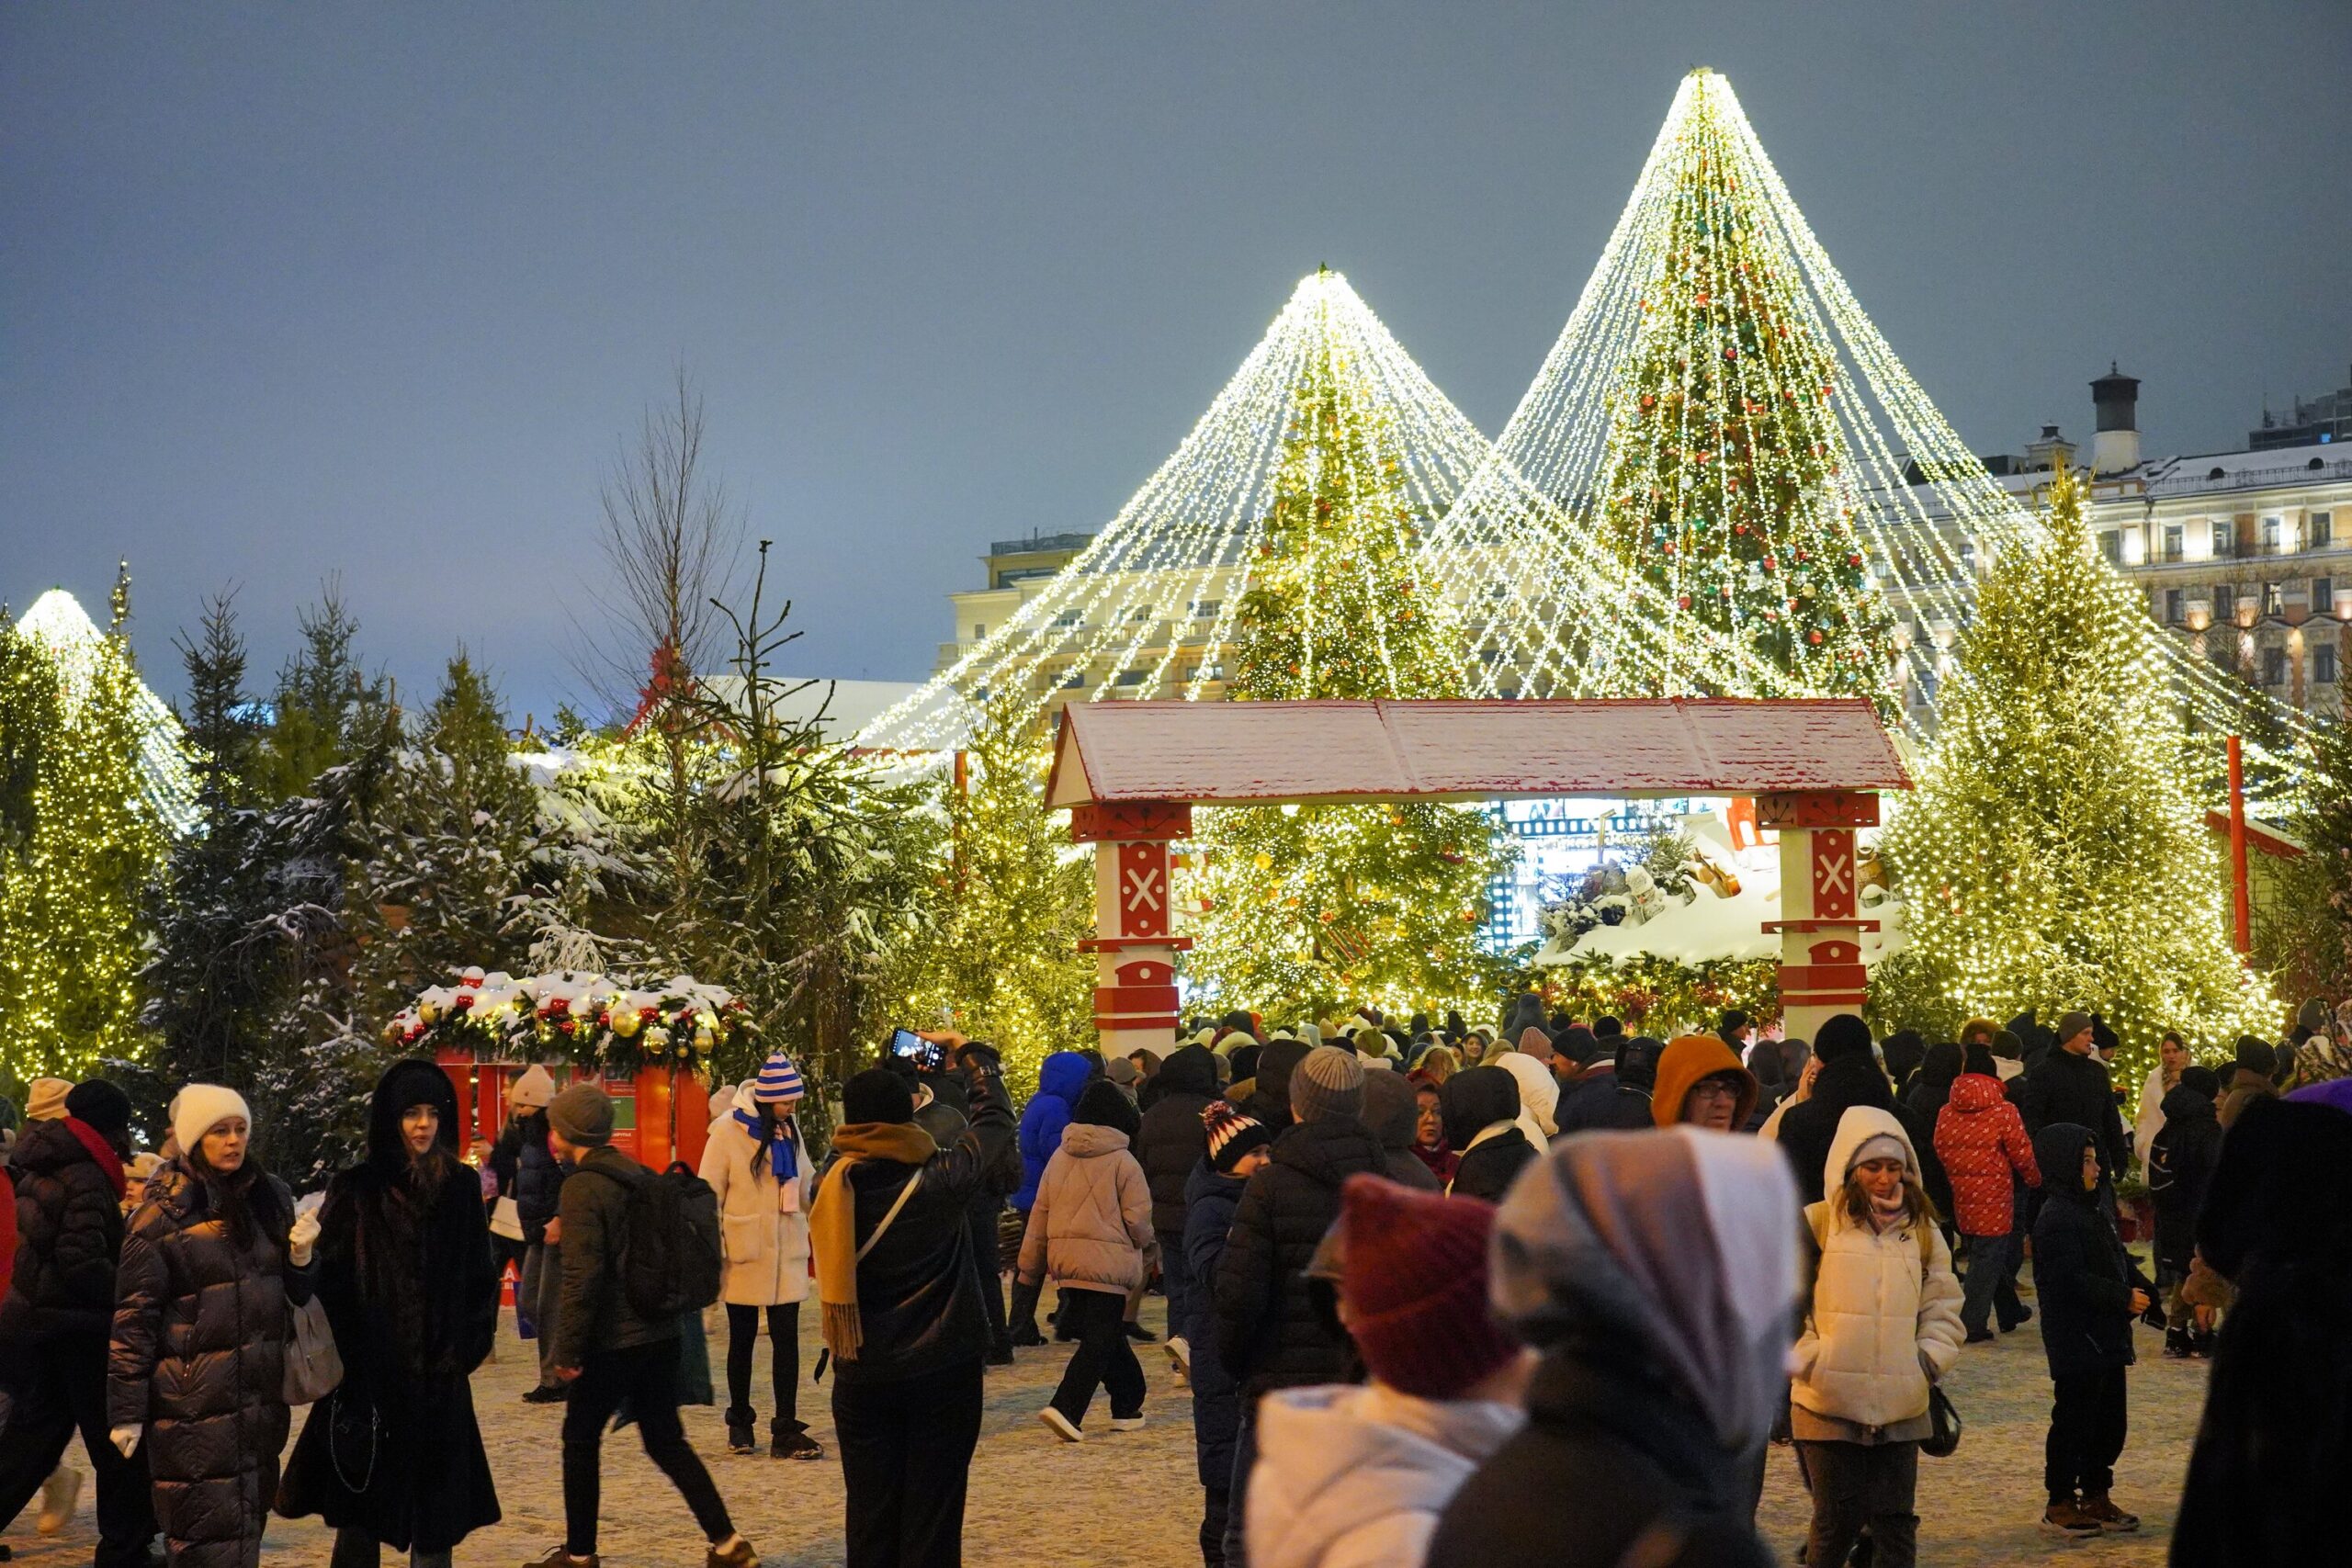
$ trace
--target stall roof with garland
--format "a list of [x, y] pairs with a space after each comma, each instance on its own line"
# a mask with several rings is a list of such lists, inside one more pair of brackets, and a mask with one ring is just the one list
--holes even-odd
[[1069, 706], [1062, 714], [1046, 801], [1053, 807], [1135, 801], [1276, 804], [1408, 798], [1461, 800], [1589, 795], [1616, 798], [1910, 788], [1910, 778], [1867, 699], [1669, 698], [1568, 701], [1119, 702]]

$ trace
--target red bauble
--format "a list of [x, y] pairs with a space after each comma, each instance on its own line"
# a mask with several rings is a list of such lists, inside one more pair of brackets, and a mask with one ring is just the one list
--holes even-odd
[[1814, 630], [1808, 634], [1808, 640], [1810, 644], [1817, 646], [1823, 641], [1822, 633], [1818, 630]]

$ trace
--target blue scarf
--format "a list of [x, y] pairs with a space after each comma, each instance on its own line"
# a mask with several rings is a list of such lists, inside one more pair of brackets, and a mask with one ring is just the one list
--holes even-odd
[[[795, 1126], [791, 1118], [787, 1115], [776, 1118], [776, 1135], [769, 1145], [773, 1175], [779, 1183], [795, 1179], [797, 1169]], [[761, 1135], [761, 1122], [755, 1111], [740, 1108], [733, 1112], [734, 1119], [746, 1129], [756, 1145]]]

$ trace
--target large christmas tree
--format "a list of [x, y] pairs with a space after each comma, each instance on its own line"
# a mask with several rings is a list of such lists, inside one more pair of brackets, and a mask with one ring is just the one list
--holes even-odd
[[0, 1046], [7, 1067], [23, 1076], [84, 1077], [101, 1058], [135, 1056], [141, 1049], [139, 977], [146, 940], [144, 894], [164, 863], [170, 838], [150, 794], [144, 760], [151, 745], [176, 745], [177, 728], [153, 738], [141, 714], [141, 688], [126, 636], [128, 573], [115, 589], [113, 625], [101, 634], [74, 611], [34, 631], [0, 626]]
[[[1804, 302], [1803, 285], [1773, 234], [1767, 195], [1739, 175], [1722, 107], [1702, 96], [1682, 123], [1673, 150], [1658, 271], [1641, 288], [1637, 334], [1611, 397], [1609, 443], [1600, 513], [1602, 533], [1630, 574], [1657, 591], [1670, 622], [1683, 617], [1756, 649], [1805, 694], [1861, 694], [1887, 704], [1894, 618], [1869, 575], [1866, 545], [1855, 528], [1856, 492], [1846, 439], [1832, 404], [1839, 393], [1835, 358]], [[1664, 671], [1666, 695], [1713, 689], [1701, 652], [1668, 636], [1668, 645], [1686, 649]]]
[[[1366, 807], [1238, 807], [1202, 811], [1195, 844], [1203, 855], [1190, 885], [1202, 904], [1188, 976], [1214, 1003], [1318, 1016], [1352, 1003], [1482, 1002], [1493, 983], [1493, 961], [1480, 945], [1489, 886], [1516, 852], [1486, 812], [1448, 805], [1403, 802]], [[1250, 560], [1250, 583], [1238, 607], [1233, 697], [1237, 700], [1426, 698], [1459, 695], [1459, 635], [1445, 596], [1415, 580], [1416, 520], [1407, 501], [1391, 423], [1363, 372], [1329, 335], [1316, 339], [1295, 380], [1271, 503]]]
[[2214, 839], [2188, 787], [2183, 729], [2167, 677], [2140, 629], [2146, 612], [2138, 594], [2090, 550], [2078, 482], [2062, 471], [2053, 483], [2047, 544], [2006, 552], [1981, 591], [1978, 616], [1960, 642], [1960, 674], [1943, 692], [1935, 744], [1914, 795], [1900, 804], [1881, 844], [1905, 897], [1911, 946], [1873, 977], [1874, 1000], [1893, 1021], [1951, 1026], [1969, 1013], [2004, 1019], [2031, 1006], [2046, 1019], [2075, 1007], [2101, 1011], [2122, 1037], [2130, 1063], [2117, 1081], [2138, 1082], [2164, 1030], [2177, 1029], [2209, 1055], [2245, 1032], [2270, 1033], [2278, 1022], [2277, 1001], [2232, 951], [2222, 908], [2223, 878]]

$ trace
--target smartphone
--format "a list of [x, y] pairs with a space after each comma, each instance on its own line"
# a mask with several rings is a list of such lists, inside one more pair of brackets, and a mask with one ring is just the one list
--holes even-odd
[[913, 1061], [921, 1069], [934, 1072], [944, 1066], [945, 1055], [944, 1047], [937, 1043], [927, 1041], [911, 1030], [900, 1028], [894, 1032], [889, 1049], [892, 1055]]

